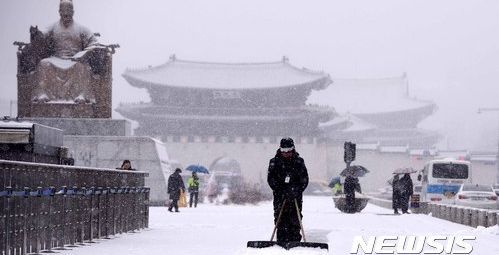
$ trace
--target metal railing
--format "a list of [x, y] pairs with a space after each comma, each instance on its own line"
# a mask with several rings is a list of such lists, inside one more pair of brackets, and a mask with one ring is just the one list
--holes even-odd
[[32, 163], [0, 160], [0, 255], [6, 255], [36, 253], [61, 249], [85, 243], [91, 243], [95, 239], [107, 238], [111, 236], [148, 227], [148, 214], [149, 188], [143, 186], [147, 173], [138, 171], [128, 171]]

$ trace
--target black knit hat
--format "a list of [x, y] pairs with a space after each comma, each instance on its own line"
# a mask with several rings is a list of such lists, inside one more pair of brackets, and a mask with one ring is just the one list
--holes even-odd
[[282, 138], [280, 142], [280, 148], [284, 149], [293, 148], [294, 148], [294, 142], [292, 138], [286, 137], [288, 138]]
[[176, 168], [175, 171], [176, 172], [182, 173], [180, 172], [182, 172], [180, 168]]

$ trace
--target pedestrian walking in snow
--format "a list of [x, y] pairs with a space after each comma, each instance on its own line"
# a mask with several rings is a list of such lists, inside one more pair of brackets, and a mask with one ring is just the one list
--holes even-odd
[[[296, 206], [294, 201], [297, 201], [300, 217], [303, 217], [301, 213], [302, 209], [302, 195], [308, 184], [308, 173], [304, 161], [295, 150], [294, 141], [290, 138], [283, 138], [280, 142], [280, 147], [277, 151], [275, 157], [270, 160], [268, 171], [268, 183], [273, 191], [274, 224], [277, 224], [277, 242], [283, 242], [300, 241], [302, 237], [300, 233], [301, 228]], [[282, 213], [279, 224], [277, 221], [282, 208]]]
[[401, 208], [401, 205], [400, 201], [401, 197], [401, 188], [399, 182], [400, 181], [398, 173], [397, 175], [396, 173], [391, 181], [392, 189], [392, 207], [394, 210], [394, 214], [399, 214], [398, 209], [399, 208]]
[[361, 193], [361, 189], [359, 181], [359, 179], [350, 175], [346, 177], [344, 184], [345, 201], [346, 205], [346, 212], [349, 213], [354, 213], [358, 210], [356, 210], [355, 199], [355, 191]]
[[398, 181], [400, 189], [400, 206], [404, 214], [408, 214], [409, 201], [411, 196], [413, 195], [413, 183], [409, 173], [407, 173]]
[[188, 190], [190, 194], [189, 205], [189, 207], [192, 207], [194, 201], [194, 207], [197, 207], [199, 191], [199, 178], [195, 172], [193, 172], [191, 177], [188, 180]]
[[178, 169], [175, 169], [174, 173], [169, 176], [168, 183], [168, 191], [171, 202], [168, 209], [171, 213], [173, 208], [175, 208], [175, 212], [179, 212], [178, 207], [178, 202], [180, 198], [180, 193], [182, 192], [180, 191], [185, 192], [185, 186], [181, 176], [180, 177], [181, 169], [177, 168]]

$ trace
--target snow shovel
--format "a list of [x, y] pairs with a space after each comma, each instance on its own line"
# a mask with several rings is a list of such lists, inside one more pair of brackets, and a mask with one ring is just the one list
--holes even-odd
[[294, 199], [294, 202], [301, 229], [303, 240], [303, 242], [288, 242], [285, 247], [287, 250], [291, 249], [295, 247], [299, 247], [318, 248], [328, 250], [328, 244], [326, 243], [311, 242], [307, 242], [306, 239], [305, 232], [303, 226], [299, 209], [298, 204], [296, 199]]
[[286, 249], [285, 244], [280, 244], [276, 241], [273, 241], [277, 228], [278, 224], [279, 224], [284, 207], [286, 203], [286, 200], [284, 200], [279, 213], [278, 218], [273, 230], [270, 241], [248, 241], [247, 243], [247, 247], [250, 248], [265, 248], [270, 247], [275, 245], [279, 245]]
[[271, 246], [278, 245], [288, 250], [295, 247], [302, 247], [317, 248], [324, 249], [328, 250], [328, 243], [323, 243], [307, 242], [306, 239], [298, 205], [296, 199], [294, 201], [297, 214], [300, 224], [302, 234], [304, 242], [296, 242], [279, 243], [273, 240], [278, 225], [280, 221], [283, 210], [287, 200], [284, 200], [276, 223], [270, 241], [248, 241], [247, 246], [249, 248], [266, 248]]

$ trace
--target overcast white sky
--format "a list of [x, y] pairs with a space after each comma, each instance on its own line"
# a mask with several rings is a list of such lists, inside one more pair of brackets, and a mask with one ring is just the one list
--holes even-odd
[[[304, 1], [282, 0], [254, 0], [248, 1], [226, 0], [183, 0], [179, 1], [153, 0], [73, 0], [75, 4], [75, 20], [102, 35], [100, 41], [106, 43], [119, 43], [121, 47], [114, 58], [114, 80], [113, 103], [148, 100], [147, 92], [130, 87], [121, 76], [125, 68], [163, 64], [172, 53], [181, 59], [226, 62], [256, 62], [280, 60], [283, 55], [289, 56], [291, 64], [328, 72], [333, 78], [352, 78], [392, 76], [407, 72], [413, 96], [434, 101], [439, 105], [439, 111], [422, 123], [421, 127], [440, 131], [448, 138], [443, 142], [453, 148], [492, 150], [496, 149], [499, 114], [476, 114], [478, 107], [499, 106], [499, 1], [493, 0], [356, 0], [342, 1], [326, 0]], [[58, 0], [1, 0], [0, 5], [0, 99], [16, 99], [16, 49], [11, 43], [16, 40], [29, 41], [29, 25], [45, 27], [58, 20]]]

